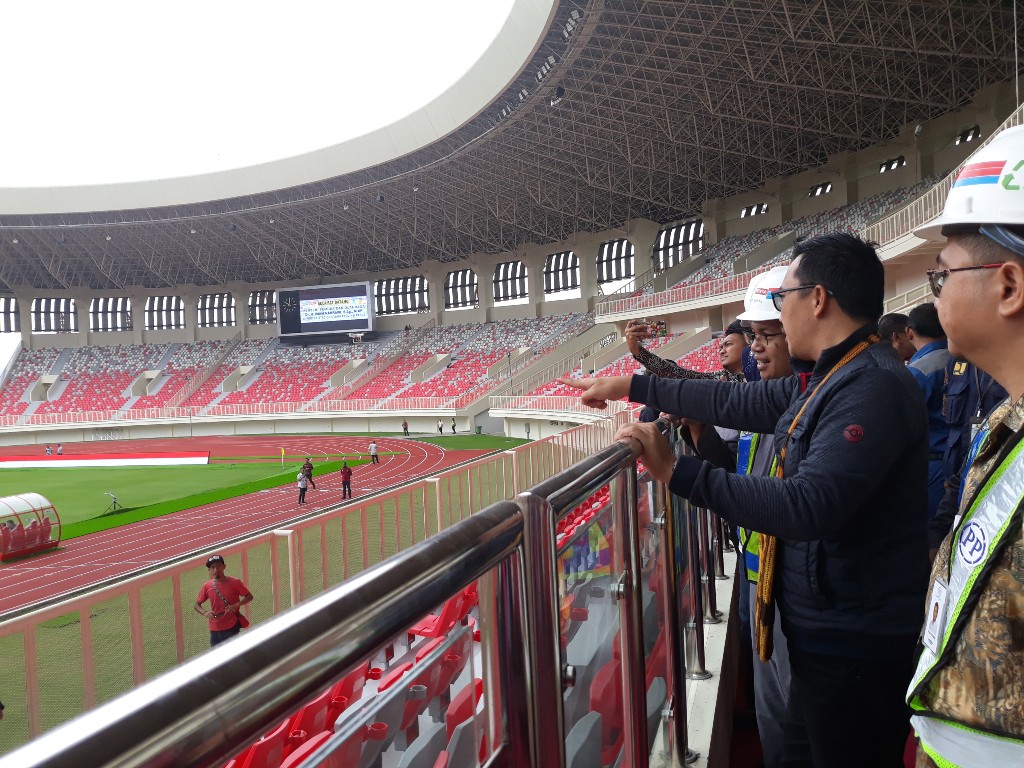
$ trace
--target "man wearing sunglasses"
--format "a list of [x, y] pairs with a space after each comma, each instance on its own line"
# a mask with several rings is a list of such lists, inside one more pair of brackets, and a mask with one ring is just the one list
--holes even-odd
[[796, 375], [734, 387], [714, 382], [668, 380], [636, 376], [567, 381], [582, 390], [582, 403], [598, 407], [623, 395], [672, 413], [743, 430], [774, 433], [775, 476], [734, 475], [688, 456], [674, 459], [658, 430], [647, 424], [628, 424], [619, 434], [642, 442], [645, 466], [677, 494], [714, 510], [733, 523], [760, 532], [756, 627], [759, 656], [769, 659], [776, 597], [789, 650], [792, 679], [785, 726], [782, 764], [834, 768], [902, 765], [908, 714], [902, 694], [913, 667], [913, 659], [929, 566], [925, 536], [928, 438], [927, 417], [918, 386], [890, 345], [875, 335], [884, 295], [884, 271], [873, 246], [854, 236], [840, 232], [797, 242], [793, 260], [780, 289], [769, 294], [780, 313]]
[[918, 237], [946, 242], [928, 276], [951, 353], [987, 372], [1010, 394], [981, 424], [969, 447], [966, 474], [953, 527], [940, 546], [933, 566], [927, 604], [939, 606], [935, 622], [925, 622], [920, 659], [907, 695], [919, 737], [918, 766], [1024, 766], [1024, 502], [1024, 358], [1018, 352], [1024, 325], [1024, 197], [1019, 185], [1024, 162], [1024, 129], [1017, 127], [1003, 131], [971, 157], [955, 178], [942, 214], [915, 233]]

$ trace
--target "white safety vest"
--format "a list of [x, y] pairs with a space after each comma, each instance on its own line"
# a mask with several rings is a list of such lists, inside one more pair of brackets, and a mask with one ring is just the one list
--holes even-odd
[[950, 554], [949, 580], [946, 595], [945, 626], [940, 629], [936, 651], [924, 648], [908, 693], [908, 702], [914, 712], [912, 723], [920, 738], [921, 746], [940, 768], [1024, 768], [1024, 739], [1000, 735], [950, 720], [929, 711], [920, 698], [921, 692], [953, 657], [957, 640], [970, 616], [978, 594], [984, 585], [991, 566], [1000, 556], [1008, 531], [1019, 529], [1021, 522], [1021, 504], [1024, 499], [1024, 440], [1021, 440], [990, 476], [955, 529]]

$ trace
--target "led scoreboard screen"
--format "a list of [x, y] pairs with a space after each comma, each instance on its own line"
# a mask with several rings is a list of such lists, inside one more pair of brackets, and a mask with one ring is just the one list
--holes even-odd
[[280, 335], [287, 336], [351, 332], [358, 333], [372, 331], [373, 303], [370, 283], [356, 283], [283, 289], [278, 291], [278, 322]]

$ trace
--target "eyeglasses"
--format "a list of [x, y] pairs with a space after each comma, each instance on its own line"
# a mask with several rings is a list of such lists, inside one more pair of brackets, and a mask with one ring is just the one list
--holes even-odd
[[780, 336], [786, 336], [785, 331], [773, 333], [761, 333], [745, 332], [744, 334], [748, 344], [753, 344], [758, 343], [763, 346], [767, 346], [770, 339]]
[[927, 270], [926, 272], [932, 292], [935, 297], [939, 297], [943, 288], [945, 281], [952, 273], [968, 271], [999, 268], [1007, 262], [1000, 262], [981, 265], [966, 267], [947, 269], [939, 269]]
[[[767, 292], [766, 297], [771, 300], [776, 310], [781, 311], [783, 300], [786, 294], [791, 292], [812, 289], [820, 284], [806, 284], [800, 286], [784, 289], [779, 289]], [[826, 295], [834, 296], [834, 293], [825, 287]]]

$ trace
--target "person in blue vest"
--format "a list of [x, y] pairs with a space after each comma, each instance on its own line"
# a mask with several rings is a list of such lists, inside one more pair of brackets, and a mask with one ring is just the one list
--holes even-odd
[[926, 539], [928, 420], [919, 388], [890, 344], [876, 335], [884, 294], [884, 269], [872, 245], [849, 233], [832, 233], [799, 241], [781, 288], [770, 293], [787, 335], [795, 375], [738, 387], [711, 381], [670, 380], [639, 376], [562, 380], [582, 391], [582, 403], [597, 408], [623, 396], [681, 416], [733, 428], [775, 434], [776, 473], [771, 477], [731, 474], [692, 457], [674, 457], [656, 425], [634, 423], [621, 427], [618, 436], [641, 441], [645, 466], [675, 494], [719, 513], [732, 523], [760, 532], [755, 624], [758, 654], [771, 659], [776, 598], [790, 656], [791, 684], [785, 724], [782, 765], [848, 768], [900, 766], [909, 730], [905, 691], [920, 630], [919, 613], [929, 577]]
[[907, 367], [921, 388], [924, 397], [929, 419], [928, 519], [933, 519], [944, 493], [946, 476], [944, 469], [945, 449], [949, 439], [949, 429], [943, 409], [943, 393], [946, 363], [950, 358], [947, 341], [934, 304], [925, 303], [914, 307], [908, 315], [907, 336], [916, 351], [908, 362]]
[[933, 560], [942, 541], [950, 532], [960, 503], [964, 468], [972, 443], [991, 411], [1008, 396], [1006, 390], [987, 373], [966, 360], [960, 360], [951, 355], [946, 365], [944, 376], [944, 398], [943, 411], [949, 430], [949, 437], [944, 451], [943, 472], [946, 478], [943, 498], [934, 517], [928, 522], [929, 549]]
[[980, 427], [970, 447], [959, 507], [951, 530], [943, 541], [934, 560], [924, 612], [920, 657], [907, 694], [919, 740], [917, 765], [923, 768], [954, 766], [991, 768], [1024, 765], [1024, 358], [1017, 351], [1024, 333], [1024, 202], [1020, 186], [1024, 157], [1024, 127], [1004, 129], [968, 160], [953, 182], [943, 212], [914, 233], [920, 238], [946, 241], [928, 276], [951, 353], [989, 373], [1009, 394]]

